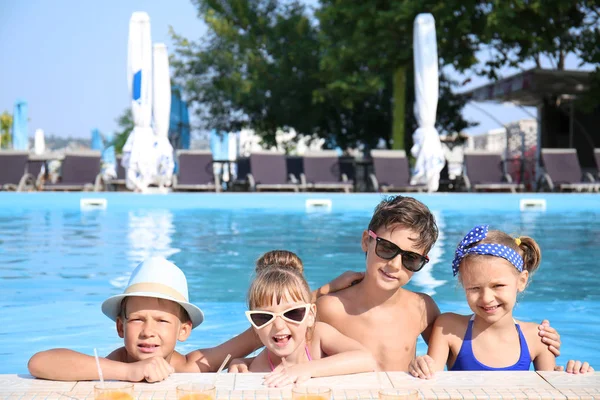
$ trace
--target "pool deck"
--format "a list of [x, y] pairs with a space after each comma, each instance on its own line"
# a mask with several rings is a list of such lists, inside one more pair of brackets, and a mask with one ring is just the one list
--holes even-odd
[[[600, 374], [572, 375], [561, 372], [439, 372], [433, 380], [420, 380], [402, 372], [368, 373], [312, 379], [307, 382], [306, 386], [321, 386], [333, 388], [333, 400], [368, 399], [378, 399], [378, 388], [411, 388], [418, 389], [423, 400], [463, 400], [484, 399], [489, 400], [512, 399], [557, 399], [600, 400]], [[287, 399], [291, 398], [291, 389], [268, 389], [262, 386], [262, 374], [230, 374], [224, 373], [217, 376], [213, 374], [173, 374], [165, 381], [151, 384], [145, 383], [136, 383], [134, 390], [137, 399], [142, 400], [162, 399], [167, 400], [176, 399], [176, 386], [183, 383], [216, 383], [218, 400], [239, 400], [250, 399], [254, 400]], [[0, 375], [0, 400], [44, 400], [93, 399], [93, 386], [99, 382], [62, 382], [39, 380], [27, 375]]]

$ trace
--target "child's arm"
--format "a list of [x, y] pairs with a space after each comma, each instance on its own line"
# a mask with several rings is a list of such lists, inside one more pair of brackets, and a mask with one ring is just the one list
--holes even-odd
[[520, 325], [527, 342], [534, 365], [536, 371], [554, 371], [556, 364], [556, 358], [547, 345], [540, 340], [538, 334], [538, 324], [526, 322], [519, 322]]
[[313, 377], [318, 377], [349, 374], [363, 372], [377, 371], [377, 364], [370, 352], [356, 341], [342, 334], [330, 325], [318, 321], [314, 333], [314, 340], [319, 340], [322, 351], [326, 356], [320, 359], [316, 359], [304, 364], [289, 365], [284, 361], [271, 373], [266, 376], [264, 384], [271, 387], [281, 387], [293, 383], [300, 383]]
[[[67, 349], [52, 349], [37, 353], [29, 360], [28, 367], [30, 374], [36, 377], [46, 379], [64, 381], [93, 380], [99, 379], [95, 357]], [[164, 358], [158, 357], [132, 363], [123, 362], [125, 349], [121, 348], [113, 352], [106, 358], [99, 358], [100, 366], [102, 370], [104, 379], [137, 382], [144, 380], [154, 382], [166, 379], [174, 370]]]
[[227, 341], [215, 347], [211, 348], [196, 350], [190, 353], [186, 357], [186, 372], [216, 372], [225, 358], [230, 354], [232, 359], [243, 358], [257, 349], [263, 346], [258, 337], [254, 332], [252, 328], [249, 329]]
[[430, 337], [433, 329], [434, 322], [441, 314], [439, 309], [437, 305], [433, 299], [428, 295], [421, 293], [417, 293], [421, 298], [423, 302], [422, 306], [424, 311], [424, 325], [422, 330], [421, 335], [425, 343], [429, 344]]
[[458, 321], [457, 314], [441, 314], [435, 321], [431, 330], [431, 334], [429, 338], [428, 351], [427, 355], [417, 357], [409, 364], [409, 373], [414, 376], [424, 379], [430, 379], [435, 372], [443, 370], [448, 360], [450, 349], [450, 344], [445, 333], [449, 330], [453, 330]]
[[316, 302], [319, 297], [342, 290], [353, 285], [354, 284], [361, 281], [364, 277], [364, 272], [346, 271], [336, 278], [330, 282], [317, 289], [312, 292], [312, 302]]

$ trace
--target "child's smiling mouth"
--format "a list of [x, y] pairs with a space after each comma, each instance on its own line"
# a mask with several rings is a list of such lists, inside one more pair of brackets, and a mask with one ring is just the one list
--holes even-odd
[[493, 313], [502, 305], [497, 305], [493, 306], [482, 306], [481, 308], [487, 313]]
[[385, 278], [389, 280], [395, 280], [397, 281], [399, 279], [387, 273], [384, 270], [380, 269], [379, 271], [381, 272], [384, 277]]
[[288, 343], [291, 338], [291, 335], [287, 334], [285, 335], [276, 335], [272, 337], [273, 340], [278, 347], [285, 347]]

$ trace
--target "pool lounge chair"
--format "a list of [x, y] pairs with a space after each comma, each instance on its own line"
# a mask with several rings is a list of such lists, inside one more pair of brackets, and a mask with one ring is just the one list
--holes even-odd
[[207, 150], [177, 150], [176, 155], [178, 159], [178, 173], [173, 178], [173, 191], [203, 191], [201, 190], [221, 192], [221, 184], [218, 176], [214, 173], [213, 166], [213, 160], [212, 153]]
[[341, 174], [337, 152], [333, 150], [324, 150], [322, 151], [306, 152], [303, 157], [303, 167], [304, 171], [301, 175], [301, 185], [304, 190], [341, 190], [348, 193], [353, 189], [353, 182], [350, 182], [345, 174]]
[[588, 172], [583, 175], [579, 162], [576, 149], [564, 149], [541, 149], [541, 159], [543, 166], [544, 172], [541, 177], [538, 186], [538, 190], [561, 191], [598, 191], [600, 188], [600, 182], [596, 182], [592, 174]]
[[283, 152], [262, 151], [260, 152], [254, 152], [250, 154], [250, 171], [247, 175], [250, 191], [275, 190], [291, 190], [298, 193], [300, 187], [298, 182], [294, 175], [287, 173], [285, 153]]
[[422, 184], [416, 185], [410, 185], [410, 166], [404, 150], [371, 150], [371, 156], [373, 161], [374, 173], [368, 174], [373, 187], [376, 192], [394, 192], [417, 191], [419, 192], [427, 190], [427, 185]]
[[514, 183], [511, 176], [506, 173], [504, 161], [500, 152], [495, 152], [471, 150], [464, 152], [464, 157], [463, 180], [467, 191], [509, 191], [513, 193], [524, 190], [524, 185], [521, 183]]
[[594, 151], [594, 155], [596, 166], [596, 176], [595, 180], [598, 181], [600, 181], [600, 149], [595, 149]]
[[0, 153], [0, 190], [22, 191], [35, 188], [35, 178], [27, 172], [28, 161], [29, 153], [25, 151], [2, 150]]
[[101, 191], [103, 184], [100, 160], [102, 154], [98, 151], [83, 151], [69, 152], [65, 153], [61, 166], [60, 180], [56, 183], [45, 182], [42, 187], [44, 191]]

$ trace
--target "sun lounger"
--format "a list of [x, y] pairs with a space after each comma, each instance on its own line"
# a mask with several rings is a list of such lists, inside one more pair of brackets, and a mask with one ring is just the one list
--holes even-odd
[[203, 190], [221, 192], [221, 187], [219, 177], [214, 173], [213, 166], [213, 160], [212, 153], [207, 150], [177, 150], [178, 166], [178, 171], [177, 175], [173, 177], [173, 191], [201, 191]]
[[513, 193], [524, 190], [524, 185], [521, 183], [514, 183], [511, 176], [506, 172], [504, 163], [501, 152], [475, 151], [464, 151], [464, 161], [463, 178], [465, 186], [468, 191], [509, 191]]
[[600, 149], [595, 149], [594, 152], [596, 167], [596, 177], [595, 179], [596, 181], [600, 181]]
[[254, 191], [271, 190], [291, 190], [297, 192], [299, 191], [299, 185], [295, 177], [287, 172], [286, 160], [284, 152], [279, 152], [263, 151], [261, 152], [253, 152], [250, 156], [250, 173], [247, 174], [250, 190]]
[[427, 185], [410, 185], [410, 166], [404, 150], [371, 150], [371, 156], [373, 161], [374, 173], [369, 174], [370, 181], [375, 191], [388, 192], [423, 191], [427, 191]]
[[600, 188], [600, 182], [596, 182], [593, 176], [589, 173], [583, 174], [579, 162], [576, 149], [541, 149], [541, 158], [543, 165], [544, 172], [540, 179], [538, 186], [539, 190], [562, 191], [598, 191]]
[[29, 153], [25, 151], [2, 150], [0, 153], [0, 190], [22, 191], [34, 188], [35, 184], [35, 179], [31, 174], [27, 173], [27, 168]]
[[336, 151], [332, 150], [324, 150], [322, 151], [306, 152], [303, 157], [303, 166], [304, 172], [301, 176], [301, 185], [303, 189], [313, 190], [317, 191], [322, 190], [341, 190], [348, 193], [353, 189], [353, 182], [350, 182], [345, 174], [341, 174], [338, 157]]
[[61, 171], [58, 183], [51, 183], [47, 182], [43, 184], [43, 190], [48, 191], [101, 191], [103, 183], [100, 168], [101, 153], [98, 151], [79, 151], [75, 152], [66, 152], [61, 165]]

